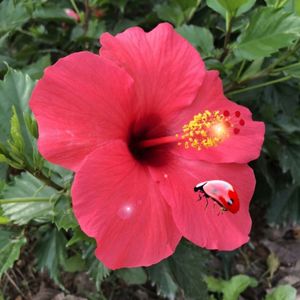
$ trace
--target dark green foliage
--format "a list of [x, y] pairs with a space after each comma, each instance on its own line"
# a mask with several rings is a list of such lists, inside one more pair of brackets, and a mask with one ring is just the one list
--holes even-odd
[[26, 243], [26, 239], [23, 234], [22, 232], [6, 228], [4, 228], [0, 227], [0, 279], [4, 273], [10, 268], [13, 267], [14, 262], [19, 258], [20, 252], [21, 247]]
[[143, 268], [132, 268], [130, 269], [122, 269], [118, 270], [115, 272], [117, 276], [121, 278], [128, 284], [145, 284], [147, 281], [147, 276]]
[[182, 290], [182, 291], [188, 299], [208, 299], [206, 284], [204, 283], [203, 278], [204, 274], [207, 274], [207, 267], [206, 265], [209, 260], [208, 252], [202, 250], [186, 242], [182, 242], [177, 248], [175, 253], [172, 257], [157, 264], [147, 269], [150, 279], [157, 285], [159, 293], [166, 297], [173, 298], [178, 290]]
[[4, 34], [17, 29], [21, 27], [25, 22], [29, 20], [30, 16], [26, 8], [21, 2], [17, 3], [15, 3], [12, 1], [8, 0], [4, 0], [0, 5], [0, 34]]
[[67, 230], [71, 229], [75, 229], [78, 225], [78, 224], [73, 213], [71, 206], [71, 200], [70, 198], [65, 196], [61, 196], [56, 202], [54, 208], [54, 215], [53, 220], [59, 230], [62, 229]]
[[207, 5], [212, 9], [219, 13], [225, 18], [226, 18], [226, 13], [227, 11], [230, 17], [235, 16], [239, 16], [247, 11], [254, 5], [256, 0], [239, 0], [235, 1], [227, 0], [207, 0]]
[[177, 282], [176, 284], [175, 279], [170, 268], [169, 261], [165, 260], [151, 267], [147, 268], [147, 271], [149, 275], [150, 280], [154, 283], [155, 283], [157, 287], [158, 293], [165, 297], [172, 299], [174, 298], [178, 289]]
[[246, 30], [240, 35], [234, 48], [236, 55], [248, 60], [252, 60], [263, 57], [266, 57], [284, 47], [290, 46], [296, 39], [300, 37], [300, 21], [299, 17], [281, 10], [275, 10], [272, 8], [260, 8], [253, 12], [249, 20], [249, 24]]
[[210, 31], [206, 28], [193, 25], [184, 25], [177, 28], [177, 32], [180, 34], [198, 49], [201, 54], [202, 58], [204, 58], [209, 57], [214, 55], [214, 46], [213, 37]]
[[88, 275], [92, 278], [95, 283], [97, 291], [98, 290], [100, 290], [100, 286], [103, 280], [110, 274], [110, 270], [103, 265], [94, 255], [95, 247], [93, 243], [87, 247], [84, 247], [83, 252], [82, 258], [86, 261]]
[[56, 191], [52, 188], [48, 186], [32, 175], [24, 172], [20, 175], [15, 177], [13, 182], [5, 187], [2, 193], [3, 197], [2, 201], [12, 201], [14, 198], [14, 203], [2, 204], [3, 215], [9, 218], [14, 223], [21, 225], [29, 223], [29, 221], [34, 220], [40, 222], [49, 222], [54, 214], [52, 201]]
[[[292, 0], [187, 0], [113, 0], [37, 1], [3, 0], [0, 4], [0, 229], [0, 277], [5, 275], [19, 258], [22, 251], [34, 251], [34, 265], [37, 270], [44, 271], [63, 289], [63, 278], [65, 273], [86, 272], [95, 284], [97, 292], [101, 290], [106, 280], [119, 281], [124, 285], [143, 285], [147, 280], [152, 282], [161, 296], [172, 299], [178, 296], [187, 299], [209, 299], [208, 291], [231, 300], [236, 299], [249, 286], [255, 287], [255, 279], [240, 274], [228, 280], [211, 277], [220, 270], [208, 270], [206, 265], [210, 263], [211, 254], [184, 241], [178, 247], [174, 255], [151, 267], [124, 269], [112, 272], [94, 257], [95, 242], [81, 231], [72, 211], [70, 191], [73, 176], [71, 172], [45, 161], [38, 152], [36, 142], [38, 135], [37, 125], [29, 109], [28, 102], [37, 79], [41, 78], [45, 68], [71, 52], [87, 50], [97, 53], [99, 49], [98, 35], [106, 31], [115, 34], [129, 27], [138, 25], [149, 31], [161, 21], [171, 22], [179, 33], [199, 51], [208, 69], [218, 69], [222, 78], [226, 95], [233, 100], [250, 108], [255, 119], [264, 121], [266, 125], [265, 141], [261, 157], [251, 165], [256, 173], [257, 185], [252, 204], [252, 217], [256, 220], [262, 216], [263, 222], [280, 224], [300, 221], [300, 19], [300, 1]], [[291, 286], [281, 286], [260, 298], [265, 300], [294, 299], [295, 291]], [[228, 274], [235, 253], [223, 254], [222, 269]], [[76, 10], [80, 17], [79, 22], [66, 15], [64, 8]]]
[[[19, 120], [23, 137], [28, 139], [25, 128], [24, 114], [29, 111], [28, 102], [30, 96], [35, 83], [29, 76], [25, 74], [15, 70], [9, 68], [5, 76], [4, 80], [0, 82], [0, 113], [1, 111], [0, 120], [0, 142], [5, 143], [9, 138], [9, 134], [11, 130], [9, 125], [13, 112], [12, 108], [14, 107], [16, 111], [16, 114]], [[29, 144], [27, 147], [29, 148]]]
[[62, 231], [58, 231], [55, 227], [50, 228], [48, 225], [47, 227], [41, 228], [39, 240], [36, 250], [37, 266], [39, 270], [44, 271], [48, 271], [51, 278], [57, 282], [59, 282], [59, 270], [61, 266], [63, 266], [67, 258], [66, 248], [65, 245], [67, 241]]

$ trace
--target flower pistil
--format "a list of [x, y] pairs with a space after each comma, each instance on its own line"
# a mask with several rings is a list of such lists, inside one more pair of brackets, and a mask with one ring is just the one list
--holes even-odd
[[183, 125], [182, 129], [182, 133], [178, 133], [173, 136], [169, 136], [146, 140], [139, 142], [137, 146], [142, 148], [146, 148], [164, 144], [174, 143], [176, 142], [178, 146], [184, 146], [185, 149], [193, 148], [199, 151], [204, 148], [216, 147], [233, 134], [235, 135], [240, 133], [240, 128], [245, 125], [244, 119], [241, 119], [241, 114], [238, 110], [232, 114], [226, 110], [222, 113], [218, 111], [212, 111], [206, 110], [194, 116], [188, 123]]

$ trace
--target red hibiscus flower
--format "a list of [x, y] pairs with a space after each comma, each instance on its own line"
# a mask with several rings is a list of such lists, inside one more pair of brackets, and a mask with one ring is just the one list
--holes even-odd
[[[72, 199], [74, 211], [82, 230], [97, 241], [96, 256], [110, 269], [151, 265], [172, 254], [182, 236], [202, 247], [210, 249], [232, 250], [247, 242], [251, 224], [248, 208], [254, 190], [255, 180], [253, 173], [247, 162], [258, 157], [263, 140], [264, 123], [252, 121], [250, 110], [228, 100], [223, 94], [221, 81], [216, 71], [207, 71], [197, 51], [168, 24], [161, 24], [146, 34], [141, 28], [135, 27], [115, 36], [106, 33], [101, 36], [102, 47], [99, 56], [88, 52], [75, 53], [60, 60], [54, 65], [46, 69], [44, 76], [38, 83], [33, 93], [30, 104], [39, 125], [39, 149], [45, 158], [52, 162], [75, 171], [75, 179], [72, 189]], [[228, 211], [220, 214], [220, 208], [211, 201], [197, 201], [199, 195], [194, 192], [194, 186], [200, 182], [217, 179], [226, 181], [233, 185], [240, 200], [240, 210], [234, 214]]]

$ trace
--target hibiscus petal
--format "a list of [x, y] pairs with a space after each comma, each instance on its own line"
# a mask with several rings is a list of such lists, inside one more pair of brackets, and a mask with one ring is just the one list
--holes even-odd
[[[172, 208], [174, 219], [176, 224], [182, 235], [194, 243], [202, 247], [210, 249], [227, 250], [235, 249], [248, 241], [248, 236], [251, 226], [251, 219], [249, 213], [249, 205], [255, 186], [255, 178], [252, 170], [247, 164], [214, 164], [205, 162], [177, 159], [177, 164], [165, 169], [164, 171], [157, 169], [151, 169], [152, 176], [160, 183], [160, 190]], [[220, 207], [210, 199], [206, 202], [205, 198], [199, 201], [198, 193], [194, 193], [194, 186], [201, 182], [215, 179], [227, 181], [231, 184], [237, 192], [240, 202], [240, 210], [235, 214], [228, 211], [221, 212]]]
[[[231, 136], [215, 147], [203, 148], [199, 151], [194, 148], [184, 149], [184, 147], [176, 147], [175, 152], [186, 158], [193, 159], [198, 159], [218, 163], [226, 163], [230, 162], [241, 163], [246, 163], [257, 158], [260, 154], [261, 149], [264, 137], [265, 127], [263, 122], [259, 122], [253, 121], [251, 112], [245, 107], [237, 104], [227, 99], [223, 93], [222, 82], [217, 71], [209, 71], [207, 73], [196, 100], [188, 107], [175, 115], [173, 120], [173, 132], [181, 131], [181, 127], [189, 122], [197, 114], [206, 110], [212, 111], [218, 111], [222, 113], [226, 111], [230, 113], [233, 121], [236, 125], [238, 130], [238, 135], [232, 131]], [[238, 117], [234, 116], [237, 111]]]
[[39, 128], [39, 150], [47, 160], [73, 170], [77, 169], [87, 154], [94, 150], [95, 146], [107, 139], [120, 138], [125, 138], [128, 133], [125, 128], [129, 128], [132, 114], [130, 107], [134, 99], [132, 87], [133, 82], [131, 77], [123, 70], [110, 61], [88, 52], [80, 52], [65, 57], [52, 66], [46, 69], [44, 76], [38, 83], [33, 92], [30, 102], [30, 106], [37, 120]]
[[147, 168], [133, 159], [126, 144], [121, 141], [115, 141], [96, 150], [88, 156], [76, 175], [72, 190], [73, 206], [75, 214], [83, 231], [96, 239], [98, 246], [95, 254], [108, 268], [115, 269], [125, 267], [147, 266], [155, 263], [172, 254], [181, 237], [174, 223], [171, 213], [171, 209], [163, 198], [155, 182], [152, 179]]
[[101, 56], [112, 59], [125, 68], [134, 79], [136, 91], [140, 103], [143, 107], [143, 112], [153, 113], [154, 110], [166, 116], [169, 112], [188, 105], [194, 100], [205, 75], [205, 66], [198, 52], [183, 38], [177, 33], [170, 24], [162, 23], [147, 34], [140, 27], [133, 27], [114, 37], [108, 33], [104, 33], [99, 40], [103, 47], [100, 50]]

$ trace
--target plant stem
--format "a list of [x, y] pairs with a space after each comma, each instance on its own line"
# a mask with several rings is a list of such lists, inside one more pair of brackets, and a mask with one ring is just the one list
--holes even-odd
[[237, 81], [241, 76], [242, 72], [245, 66], [246, 61], [244, 59], [241, 64], [237, 74], [236, 79]]
[[226, 57], [227, 56], [229, 51], [228, 46], [228, 42], [229, 44], [232, 28], [232, 19], [233, 19], [231, 15], [229, 15], [225, 17], [229, 20], [228, 21], [226, 25], [226, 32], [224, 40], [223, 51], [223, 52], [220, 58], [220, 61], [223, 62]]
[[5, 204], [18, 203], [22, 203], [39, 202], [49, 202], [49, 197], [36, 197], [34, 198], [30, 197], [26, 197], [28, 198], [22, 197], [24, 198], [14, 198], [4, 199], [0, 199], [0, 205]]
[[259, 84], [245, 88], [230, 92], [231, 93], [228, 93], [229, 96], [242, 93], [248, 91], [256, 89], [270, 85], [285, 81], [286, 81], [292, 78], [292, 76], [288, 76], [286, 77], [285, 77], [270, 81]]
[[83, 26], [85, 34], [87, 33], [89, 22], [90, 17], [90, 13], [89, 0], [84, 0], [84, 5], [85, 9], [84, 16], [84, 21]]
[[264, 71], [267, 73], [268, 73], [274, 69], [277, 65], [284, 61], [293, 54], [297, 51], [300, 46], [299, 39], [295, 44], [293, 48], [289, 49], [286, 53], [277, 59], [274, 63], [267, 67]]
[[[284, 67], [276, 69], [275, 68], [277, 65], [284, 61], [297, 51], [300, 46], [300, 40], [298, 40], [292, 48], [288, 50], [285, 54], [280, 57], [273, 63], [252, 77], [239, 82], [233, 82], [226, 87], [224, 89], [226, 94], [232, 94], [231, 90], [232, 91], [235, 92], [234, 89], [250, 81], [261, 78], [265, 77], [271, 74], [275, 71], [279, 71], [283, 70]], [[293, 66], [295, 65], [294, 63]]]
[[273, 70], [272, 72], [279, 72], [287, 70], [291, 68], [299, 66], [300, 68], [300, 62], [296, 62], [298, 63], [294, 63], [283, 67], [278, 68]]

